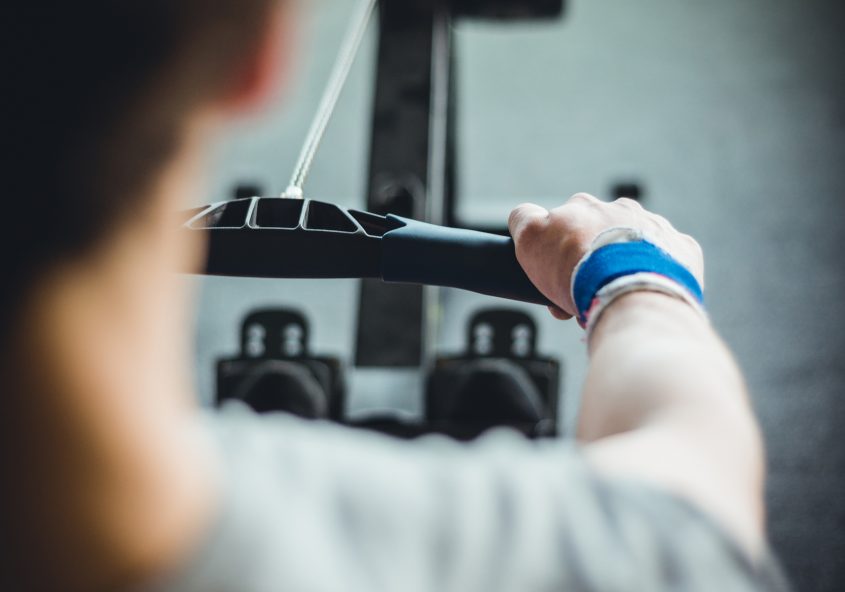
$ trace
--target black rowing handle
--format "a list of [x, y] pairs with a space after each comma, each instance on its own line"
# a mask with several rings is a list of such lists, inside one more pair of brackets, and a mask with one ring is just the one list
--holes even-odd
[[385, 281], [453, 287], [504, 298], [546, 305], [550, 303], [530, 281], [516, 260], [513, 241], [510, 237], [464, 229], [445, 227], [391, 215], [383, 216], [344, 208], [325, 202], [284, 198], [261, 198], [255, 197], [214, 204], [186, 212], [185, 230], [206, 233], [209, 247], [205, 273], [212, 275], [282, 278], [379, 278]]

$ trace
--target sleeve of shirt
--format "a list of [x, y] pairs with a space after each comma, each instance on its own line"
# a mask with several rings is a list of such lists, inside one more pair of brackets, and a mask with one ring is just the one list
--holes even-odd
[[150, 588], [158, 592], [343, 592], [652, 591], [735, 591], [788, 589], [775, 564], [768, 558], [753, 565], [708, 518], [678, 498], [638, 484], [601, 479], [583, 460], [576, 447], [559, 442], [534, 443], [506, 431], [494, 432], [467, 446], [437, 437], [404, 442], [360, 431], [278, 415], [258, 416], [242, 408], [231, 408], [208, 419], [224, 463], [224, 491], [219, 517], [190, 561]]

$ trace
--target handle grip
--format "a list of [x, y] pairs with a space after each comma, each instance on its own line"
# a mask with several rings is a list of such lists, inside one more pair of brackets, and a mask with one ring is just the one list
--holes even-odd
[[389, 282], [417, 283], [459, 288], [484, 294], [532, 303], [547, 305], [552, 304], [530, 281], [516, 259], [514, 243], [511, 237], [496, 235], [472, 230], [444, 227], [391, 215], [386, 218], [403, 223], [401, 227], [389, 231], [382, 236], [381, 278]]

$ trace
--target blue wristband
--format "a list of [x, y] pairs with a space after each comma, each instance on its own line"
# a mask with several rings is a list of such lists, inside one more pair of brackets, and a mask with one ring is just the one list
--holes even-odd
[[692, 294], [698, 302], [703, 303], [703, 291], [699, 283], [690, 271], [665, 251], [652, 243], [644, 240], [614, 243], [602, 247], [596, 250], [580, 265], [573, 283], [573, 295], [579, 321], [583, 326], [587, 320], [586, 316], [596, 295], [602, 287], [618, 278], [636, 273], [647, 272], [658, 274], [676, 282]]

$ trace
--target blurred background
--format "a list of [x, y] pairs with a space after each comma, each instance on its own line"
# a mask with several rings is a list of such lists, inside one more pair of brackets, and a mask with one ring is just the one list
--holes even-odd
[[[836, 1], [764, 0], [600, 0], [570, 0], [563, 20], [535, 23], [456, 22], [458, 214], [467, 222], [501, 225], [514, 204], [530, 200], [551, 208], [579, 190], [611, 200], [619, 184], [640, 188], [644, 206], [668, 217], [678, 228], [699, 238], [707, 258], [708, 306], [714, 322], [744, 367], [767, 438], [770, 469], [768, 492], [771, 539], [798, 591], [845, 591], [845, 269], [842, 253], [845, 207], [840, 191], [845, 181], [845, 12]], [[238, 183], [256, 184], [270, 195], [284, 190], [355, 2], [351, 0], [317, 0], [304, 6], [295, 71], [284, 96], [269, 112], [234, 129], [217, 150], [206, 201], [228, 200]], [[249, 310], [265, 305], [301, 309], [311, 320], [313, 350], [351, 361], [355, 335], [358, 289], [356, 281], [256, 280], [203, 278], [197, 336], [197, 377], [204, 403], [213, 401], [215, 360], [237, 354], [240, 321]], [[306, 196], [363, 209], [367, 173], [376, 37], [372, 26], [306, 183]], [[415, 370], [357, 369], [349, 372], [351, 415], [389, 407], [412, 417], [421, 413], [422, 376]], [[540, 351], [564, 362], [561, 415], [565, 432], [572, 433], [586, 360], [580, 330], [572, 323], [556, 322], [540, 307], [524, 306], [540, 324]], [[463, 350], [466, 318], [477, 309], [503, 302], [466, 292], [442, 290], [435, 348], [444, 354]]]

